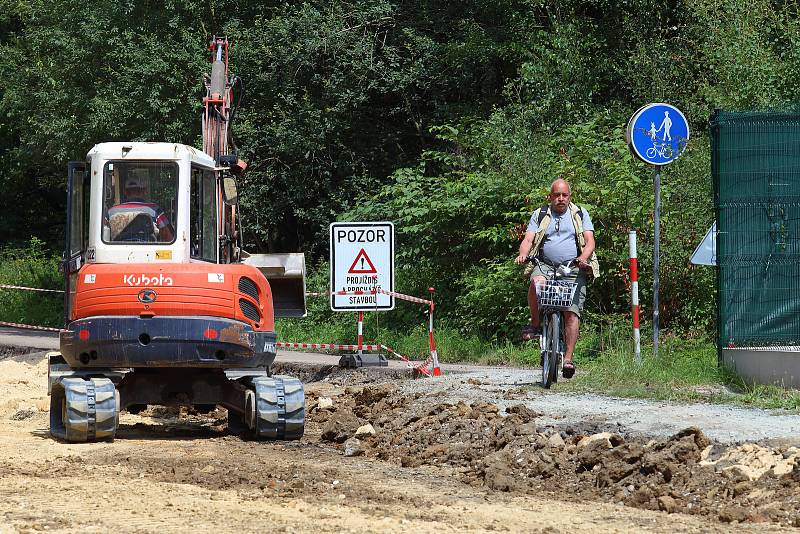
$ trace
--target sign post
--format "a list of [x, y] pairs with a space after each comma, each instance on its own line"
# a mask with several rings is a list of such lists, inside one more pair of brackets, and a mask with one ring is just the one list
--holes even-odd
[[660, 207], [661, 177], [660, 166], [655, 166], [654, 189], [654, 242], [653, 265], [653, 357], [657, 359], [658, 353], [659, 331], [659, 320], [660, 316], [659, 305], [659, 279], [660, 257]]
[[388, 362], [382, 354], [365, 355], [361, 349], [363, 322], [363, 311], [390, 310], [394, 308], [394, 229], [392, 222], [343, 222], [330, 224], [330, 306], [333, 311], [358, 311], [358, 352], [354, 355], [344, 355], [340, 360], [340, 366], [351, 367], [370, 365], [387, 366]]
[[690, 134], [687, 120], [680, 110], [668, 104], [660, 103], [654, 103], [641, 107], [631, 118], [627, 126], [626, 140], [633, 154], [638, 158], [654, 167], [654, 247], [653, 270], [653, 357], [658, 358], [659, 319], [659, 275], [660, 253], [660, 205], [661, 183], [661, 167], [670, 163], [679, 157], [687, 146]]

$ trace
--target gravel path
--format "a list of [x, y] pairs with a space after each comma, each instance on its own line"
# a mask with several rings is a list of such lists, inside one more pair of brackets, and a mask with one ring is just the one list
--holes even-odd
[[558, 384], [549, 392], [542, 389], [535, 383], [541, 371], [530, 369], [480, 367], [460, 372], [451, 372], [440, 378], [405, 382], [402, 386], [410, 392], [428, 391], [437, 392], [446, 400], [453, 402], [470, 399], [497, 403], [501, 408], [522, 403], [545, 416], [544, 420], [554, 425], [583, 423], [596, 425], [600, 430], [613, 429], [617, 431], [665, 437], [690, 426], [698, 426], [708, 436], [723, 443], [774, 440], [800, 445], [800, 415], [722, 405], [696, 403], [682, 404], [669, 402], [618, 398], [594, 394], [558, 393]]

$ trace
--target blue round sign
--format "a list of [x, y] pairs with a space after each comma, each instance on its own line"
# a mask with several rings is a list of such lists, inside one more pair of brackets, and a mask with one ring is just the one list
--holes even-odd
[[654, 165], [666, 165], [675, 160], [686, 148], [689, 138], [689, 130], [688, 123], [684, 115], [676, 107], [662, 103], [653, 103], [642, 107], [632, 116], [627, 127], [626, 138], [629, 146], [634, 154], [644, 162]]

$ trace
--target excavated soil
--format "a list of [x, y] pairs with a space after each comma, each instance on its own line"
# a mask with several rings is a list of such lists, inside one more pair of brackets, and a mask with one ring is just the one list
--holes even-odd
[[[538, 414], [523, 405], [511, 406], [502, 415], [494, 403], [440, 403], [418, 396], [411, 400], [392, 385], [346, 388], [331, 408], [321, 409], [312, 400], [309, 410], [314, 421], [323, 424], [322, 440], [342, 444], [344, 454], [361, 454], [405, 467], [444, 466], [454, 468], [458, 479], [468, 485], [507, 492], [536, 495], [542, 492], [557, 492], [576, 501], [594, 500], [618, 503], [635, 508], [704, 516], [721, 522], [772, 523], [800, 527], [800, 449], [789, 447], [774, 448], [750, 444], [726, 448], [711, 442], [698, 427], [690, 427], [666, 439], [652, 439], [607, 432], [592, 434], [593, 425], [566, 425], [560, 430], [537, 425]], [[375, 432], [354, 438], [358, 428], [370, 422]]]
[[689, 428], [671, 437], [655, 439], [589, 423], [562, 421], [556, 427], [522, 404], [500, 411], [496, 404], [467, 398], [459, 402], [443, 402], [442, 395], [405, 391], [410, 382], [406, 371], [342, 370], [335, 367], [285, 367], [280, 371], [300, 377], [307, 383], [307, 434], [298, 442], [266, 443], [227, 433], [227, 413], [222, 408], [203, 414], [193, 410], [152, 407], [137, 415], [122, 413], [118, 438], [112, 443], [68, 444], [52, 440], [48, 433], [47, 369], [44, 354], [0, 347], [0, 532], [177, 532], [218, 531], [337, 532], [453, 532], [458, 531], [565, 532], [583, 530], [598, 532], [765, 532], [800, 526], [800, 462], [797, 449], [754, 444], [723, 446], [708, 439], [699, 428]]

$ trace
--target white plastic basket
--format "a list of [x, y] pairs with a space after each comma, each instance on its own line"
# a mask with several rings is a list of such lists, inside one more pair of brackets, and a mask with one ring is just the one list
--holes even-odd
[[539, 306], [565, 310], [571, 307], [577, 286], [577, 282], [561, 280], [546, 280], [545, 284], [537, 286], [537, 294], [539, 298]]

